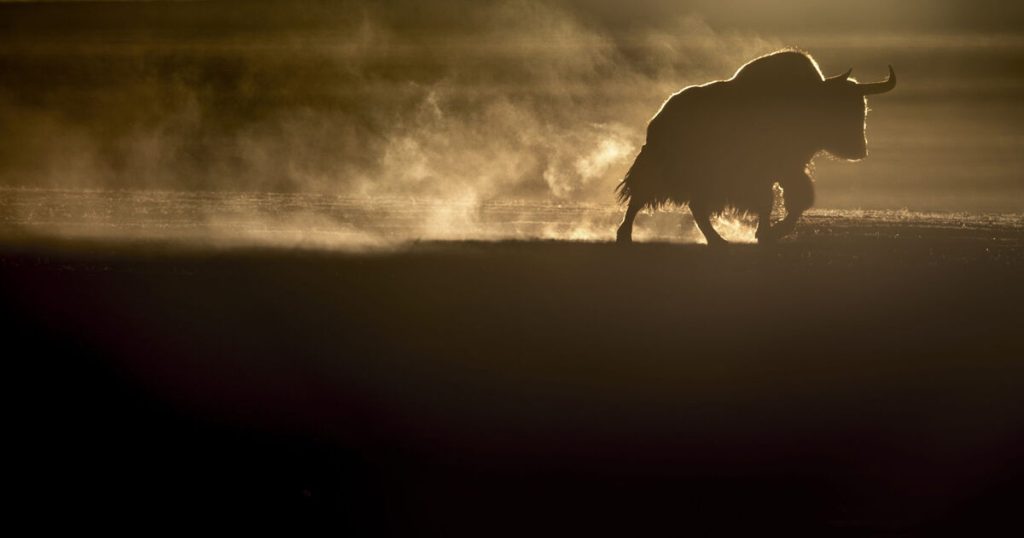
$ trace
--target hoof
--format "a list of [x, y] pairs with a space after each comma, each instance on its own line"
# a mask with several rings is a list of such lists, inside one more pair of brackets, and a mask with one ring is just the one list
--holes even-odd
[[707, 246], [713, 248], [720, 248], [725, 246], [730, 243], [724, 239], [719, 238], [711, 241], [710, 238], [707, 242]]
[[788, 218], [773, 226], [770, 231], [770, 235], [772, 239], [777, 240], [782, 238], [790, 234], [795, 230], [796, 224], [796, 219], [790, 219]]
[[774, 244], [777, 243], [778, 237], [777, 235], [771, 232], [758, 232], [755, 236], [757, 243], [760, 245]]

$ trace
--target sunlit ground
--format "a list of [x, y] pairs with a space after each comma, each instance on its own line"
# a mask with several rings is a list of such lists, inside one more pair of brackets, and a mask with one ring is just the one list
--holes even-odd
[[[621, 216], [621, 209], [613, 204], [603, 205], [528, 202], [524, 201], [482, 202], [472, 199], [443, 201], [405, 197], [363, 199], [309, 194], [119, 191], [0, 189], [0, 233], [78, 238], [127, 239], [156, 239], [222, 245], [268, 245], [319, 248], [367, 248], [392, 246], [408, 242], [439, 240], [529, 240], [610, 241]], [[883, 211], [816, 209], [806, 214], [794, 236], [852, 233], [900, 238], [900, 226], [931, 230], [990, 231], [995, 235], [1024, 231], [1024, 214], [927, 213], [904, 210]], [[638, 219], [634, 239], [639, 242], [704, 243], [686, 208], [642, 214]], [[754, 243], [754, 219], [742, 214], [729, 213], [718, 217], [714, 225], [730, 242]]]

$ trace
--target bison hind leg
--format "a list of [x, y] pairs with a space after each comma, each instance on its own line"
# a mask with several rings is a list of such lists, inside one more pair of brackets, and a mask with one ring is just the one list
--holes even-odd
[[622, 221], [617, 231], [616, 238], [616, 242], [622, 244], [627, 244], [632, 242], [632, 237], [633, 225], [636, 217], [644, 205], [635, 198], [630, 198], [627, 208]]

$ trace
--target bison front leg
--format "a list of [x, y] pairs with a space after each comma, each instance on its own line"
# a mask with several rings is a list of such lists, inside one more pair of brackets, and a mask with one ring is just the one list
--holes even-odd
[[779, 183], [783, 190], [783, 195], [787, 214], [784, 219], [771, 229], [771, 237], [780, 238], [792, 232], [801, 215], [814, 204], [814, 188], [812, 179], [805, 173], [800, 173], [780, 179]]
[[695, 221], [699, 229], [705, 237], [709, 246], [718, 246], [727, 244], [727, 241], [719, 235], [710, 222], [711, 212], [705, 207], [699, 203], [691, 202], [689, 207]]
[[773, 242], [776, 237], [771, 228], [771, 215], [774, 199], [774, 191], [770, 188], [763, 194], [761, 199], [757, 206], [758, 223], [755, 236], [759, 244], [763, 244]]

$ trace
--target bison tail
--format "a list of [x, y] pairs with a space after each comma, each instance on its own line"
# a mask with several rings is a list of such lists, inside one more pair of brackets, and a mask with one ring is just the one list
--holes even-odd
[[626, 203], [632, 200], [635, 194], [635, 187], [638, 182], [642, 183], [646, 180], [642, 177], [648, 174], [653, 163], [649, 162], [651, 159], [650, 151], [645, 143], [624, 178], [618, 185], [615, 190], [618, 202], [622, 204]]
[[630, 199], [632, 195], [628, 182], [627, 183], [628, 175], [627, 178], [618, 184], [615, 190], [617, 200], [619, 204], [623, 204], [627, 203]]

